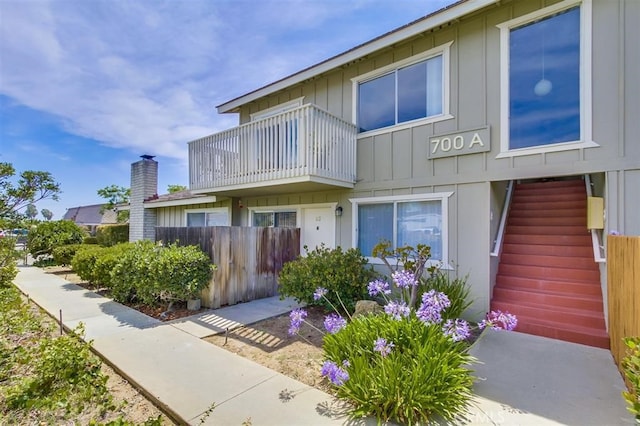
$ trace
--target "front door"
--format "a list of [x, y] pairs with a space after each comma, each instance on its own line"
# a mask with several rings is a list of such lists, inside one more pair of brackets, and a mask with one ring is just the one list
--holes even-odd
[[304, 208], [302, 212], [301, 237], [301, 254], [305, 255], [307, 253], [304, 249], [305, 244], [308, 248], [308, 251], [312, 251], [323, 243], [328, 248], [335, 249], [335, 216], [333, 207], [327, 207], [325, 208]]

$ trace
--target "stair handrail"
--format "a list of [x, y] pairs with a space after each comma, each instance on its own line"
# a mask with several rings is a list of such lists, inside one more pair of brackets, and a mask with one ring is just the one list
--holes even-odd
[[[600, 235], [597, 229], [590, 229], [591, 236], [592, 240], [592, 245], [594, 256], [594, 261], [598, 263], [602, 263], [606, 262], [606, 258], [604, 255], [604, 246], [601, 240]], [[592, 192], [590, 176], [591, 175], [585, 174], [584, 177], [586, 189], [587, 197], [592, 197]]]
[[511, 202], [514, 184], [513, 180], [508, 182], [507, 191], [502, 211], [499, 225], [496, 238], [494, 241], [494, 245], [493, 250], [490, 254], [491, 257], [498, 257], [500, 253], [502, 247], [502, 243], [506, 226], [506, 223]]

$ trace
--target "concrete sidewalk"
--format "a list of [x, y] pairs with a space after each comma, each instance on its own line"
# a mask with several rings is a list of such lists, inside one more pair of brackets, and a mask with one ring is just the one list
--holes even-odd
[[[253, 425], [304, 425], [375, 424], [375, 420], [348, 421], [343, 406], [329, 395], [202, 340], [200, 338], [287, 312], [298, 306], [294, 301], [269, 298], [206, 312], [187, 318], [163, 323], [34, 267], [22, 266], [15, 282], [19, 289], [57, 319], [61, 309], [64, 326], [72, 329], [81, 321], [85, 326], [87, 340], [93, 340], [93, 348], [130, 381], [145, 392], [148, 397], [182, 423], [226, 425], [240, 425], [249, 419]], [[632, 416], [626, 410], [620, 393], [624, 386], [609, 351], [517, 333], [489, 331], [483, 334], [470, 351], [481, 363], [473, 366], [478, 380], [470, 413], [460, 423], [478, 425], [533, 425], [550, 424], [601, 425], [633, 424]], [[217, 407], [205, 415], [213, 403]]]

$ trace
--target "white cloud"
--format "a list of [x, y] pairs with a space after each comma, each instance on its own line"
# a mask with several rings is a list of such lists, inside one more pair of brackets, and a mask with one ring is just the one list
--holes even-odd
[[[214, 106], [306, 67], [390, 29], [380, 27], [377, 22], [359, 22], [357, 26], [349, 26], [344, 17], [390, 6], [379, 1], [306, 0], [252, 1], [246, 0], [215, 2], [201, 0], [158, 2], [97, 0], [93, 1], [4, 0], [0, 5], [0, 46], [2, 58], [0, 65], [0, 92], [28, 107], [59, 117], [68, 132], [98, 141], [107, 146], [154, 154], [185, 161], [187, 153], [186, 142], [235, 125], [235, 117], [216, 116]], [[416, 8], [415, 19], [421, 15], [422, 2], [409, 2], [395, 7]], [[342, 30], [331, 30], [336, 22], [340, 23]]]

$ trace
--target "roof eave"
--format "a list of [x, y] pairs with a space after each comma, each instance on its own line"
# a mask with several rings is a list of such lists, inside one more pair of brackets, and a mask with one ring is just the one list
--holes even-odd
[[354, 48], [303, 70], [270, 84], [224, 103], [216, 107], [219, 113], [237, 112], [241, 106], [319, 75], [345, 65], [386, 47], [433, 29], [493, 4], [497, 3], [501, 0], [462, 0], [437, 11], [425, 17], [390, 32]]

